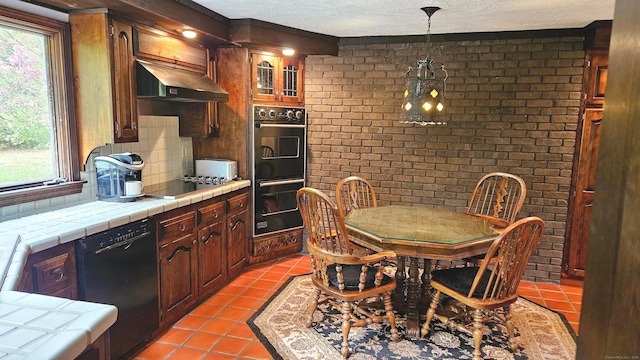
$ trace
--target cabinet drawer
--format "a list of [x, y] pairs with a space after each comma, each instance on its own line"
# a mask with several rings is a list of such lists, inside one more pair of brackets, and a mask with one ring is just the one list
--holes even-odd
[[33, 266], [35, 278], [36, 290], [43, 293], [48, 293], [48, 291], [57, 288], [68, 286], [70, 282], [70, 276], [73, 270], [69, 268], [69, 254], [66, 253], [38, 263]]
[[190, 211], [190, 212], [160, 222], [158, 226], [158, 238], [161, 243], [164, 239], [174, 240], [192, 234], [196, 225], [195, 216], [195, 211]]
[[224, 217], [225, 213], [225, 205], [224, 201], [220, 201], [220, 202], [207, 206], [198, 209], [199, 217], [199, 224], [208, 224], [213, 223], [217, 221], [221, 221]]
[[248, 201], [248, 193], [244, 193], [246, 194], [241, 194], [233, 197], [227, 200], [229, 205], [228, 210], [229, 214], [242, 211], [247, 209]]

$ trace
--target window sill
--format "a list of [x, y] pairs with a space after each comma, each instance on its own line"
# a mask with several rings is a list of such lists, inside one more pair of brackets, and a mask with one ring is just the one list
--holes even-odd
[[85, 182], [86, 181], [73, 181], [69, 182], [53, 185], [35, 187], [10, 191], [0, 193], [0, 208], [3, 207], [52, 198], [57, 197], [80, 193]]

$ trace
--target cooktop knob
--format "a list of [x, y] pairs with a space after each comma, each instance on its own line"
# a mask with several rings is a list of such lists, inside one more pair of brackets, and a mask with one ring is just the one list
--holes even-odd
[[301, 119], [303, 118], [303, 112], [301, 110], [297, 110], [295, 114], [296, 119], [300, 120]]
[[276, 113], [274, 109], [270, 109], [269, 112], [269, 116], [271, 117], [275, 117]]
[[258, 112], [259, 117], [261, 117], [261, 118], [266, 116], [266, 111], [263, 109], [259, 109]]

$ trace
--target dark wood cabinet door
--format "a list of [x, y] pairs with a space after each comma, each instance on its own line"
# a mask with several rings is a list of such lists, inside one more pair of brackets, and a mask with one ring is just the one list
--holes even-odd
[[280, 75], [279, 79], [280, 95], [278, 100], [285, 104], [300, 105], [304, 102], [303, 75], [303, 64], [302, 60], [294, 58], [280, 58], [280, 68], [279, 66]]
[[244, 265], [248, 262], [248, 245], [247, 241], [248, 225], [248, 211], [244, 211], [232, 215], [228, 215], [227, 222], [228, 230], [227, 234], [228, 252], [227, 257], [229, 275], [232, 275], [243, 269]]
[[304, 99], [303, 82], [303, 60], [296, 58], [283, 58], [266, 53], [260, 53], [256, 52], [251, 54], [251, 73], [252, 99], [257, 103], [272, 103], [294, 105], [302, 105]]
[[198, 286], [197, 281], [197, 263], [198, 259], [197, 248], [197, 242], [194, 235], [189, 235], [177, 239], [173, 241], [160, 246], [159, 252], [160, 262], [161, 325], [168, 322], [171, 322], [184, 315], [196, 299]]
[[[220, 133], [219, 112], [219, 102], [207, 102], [205, 103], [180, 103], [172, 104], [172, 106], [177, 112], [180, 119], [179, 126], [179, 134], [181, 137], [204, 138], [218, 137]], [[217, 82], [216, 65], [215, 54], [207, 50], [207, 58], [208, 60], [206, 72], [206, 76]]]
[[200, 296], [205, 296], [217, 289], [222, 285], [225, 279], [225, 268], [224, 247], [225, 231], [224, 216], [222, 215], [219, 221], [204, 226], [198, 231], [199, 273]]
[[248, 234], [249, 227], [248, 212], [247, 208], [248, 204], [248, 194], [244, 193], [233, 197], [227, 200], [227, 206], [228, 210], [227, 215], [227, 266], [228, 276], [232, 276], [242, 270], [249, 260], [248, 254], [249, 254]]
[[586, 259], [586, 253], [594, 192], [597, 160], [603, 116], [603, 111], [599, 109], [586, 109], [582, 125], [582, 134], [579, 145], [580, 151], [576, 171], [577, 181], [571, 195], [572, 199], [571, 217], [567, 220], [571, 221], [568, 236], [568, 240], [565, 244], [565, 274], [574, 277], [584, 278]]
[[597, 160], [603, 116], [603, 111], [608, 71], [608, 49], [591, 49], [586, 52], [582, 87], [583, 95], [581, 107], [581, 117], [578, 125], [576, 137], [576, 146], [574, 155], [566, 232], [563, 251], [562, 270], [562, 277], [566, 280], [583, 280], [585, 273], [586, 253], [594, 192]]
[[276, 102], [278, 94], [277, 82], [278, 67], [279, 65], [277, 57], [258, 53], [253, 53], [251, 56], [251, 74], [252, 98], [254, 101], [271, 102]]
[[198, 260], [197, 241], [195, 232], [196, 222], [196, 211], [189, 211], [158, 222], [158, 235], [160, 267], [160, 289], [161, 325], [175, 320], [183, 315], [197, 299], [198, 291]]
[[113, 45], [114, 87], [114, 138], [116, 143], [138, 141], [137, 103], [135, 67], [135, 60], [133, 55], [132, 32], [132, 26], [118, 21], [112, 20], [111, 25], [113, 27], [112, 36]]

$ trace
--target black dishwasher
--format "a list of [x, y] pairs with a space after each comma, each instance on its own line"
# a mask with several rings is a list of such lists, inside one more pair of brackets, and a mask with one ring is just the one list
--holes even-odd
[[78, 288], [80, 300], [115, 305], [118, 309], [118, 319], [109, 330], [111, 359], [118, 359], [149, 337], [159, 326], [157, 251], [154, 227], [151, 217], [143, 220], [131, 223], [89, 236], [76, 242], [76, 250], [78, 273]]

